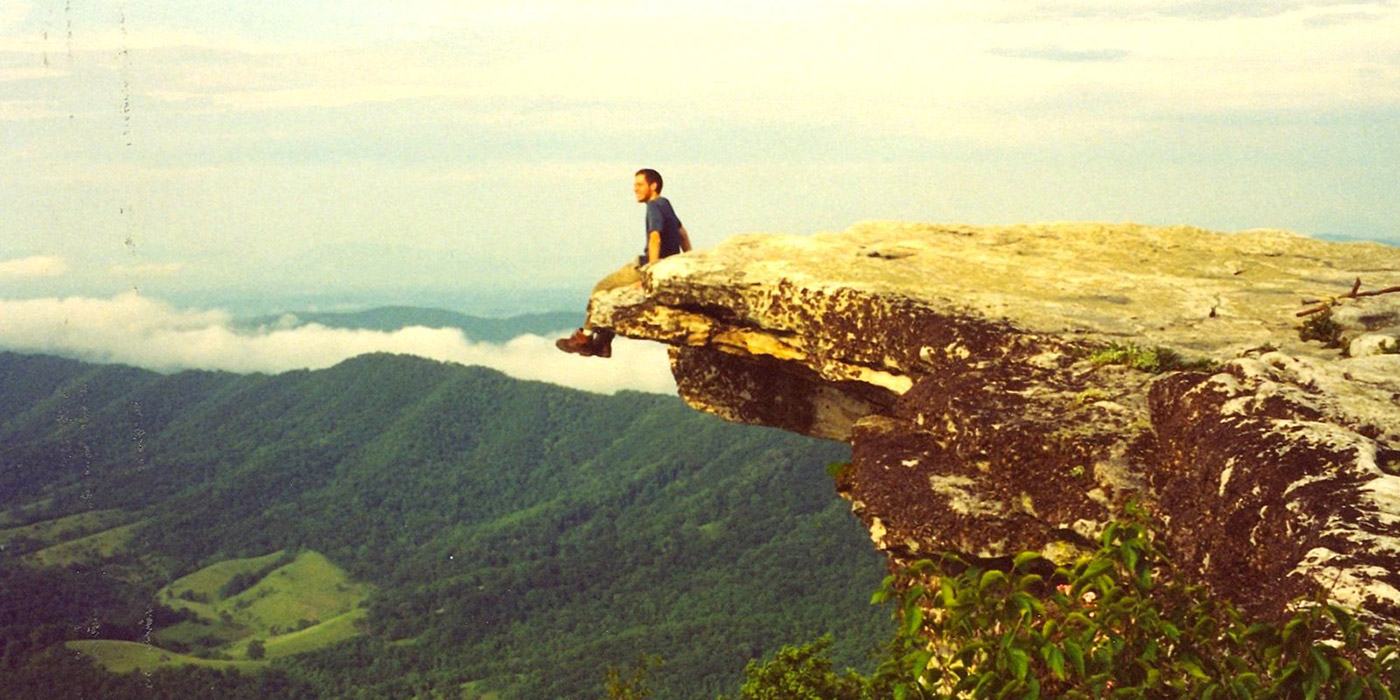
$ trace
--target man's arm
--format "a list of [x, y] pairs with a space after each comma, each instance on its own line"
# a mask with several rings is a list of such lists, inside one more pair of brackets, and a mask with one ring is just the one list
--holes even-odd
[[653, 263], [661, 259], [661, 232], [654, 230], [649, 232], [647, 244], [647, 248], [648, 264]]
[[688, 252], [692, 250], [692, 247], [688, 233], [683, 225], [679, 229], [681, 252]]

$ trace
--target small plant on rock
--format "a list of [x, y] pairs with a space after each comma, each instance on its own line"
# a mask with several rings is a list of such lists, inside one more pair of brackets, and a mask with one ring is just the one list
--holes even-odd
[[1120, 344], [1114, 343], [1095, 351], [1089, 355], [1089, 361], [1096, 365], [1122, 365], [1145, 372], [1154, 374], [1163, 372], [1191, 370], [1208, 371], [1216, 369], [1216, 363], [1206, 359], [1189, 360], [1170, 348], [1162, 347], [1147, 347], [1130, 344]]
[[1325, 347], [1334, 348], [1341, 348], [1343, 327], [1333, 320], [1330, 307], [1311, 316], [1304, 321], [1299, 329], [1299, 338], [1303, 341], [1320, 341]]
[[1111, 394], [1105, 390], [1098, 388], [1090, 388], [1082, 391], [1075, 395], [1075, 400], [1077, 404], [1085, 405], [1108, 400], [1112, 398]]

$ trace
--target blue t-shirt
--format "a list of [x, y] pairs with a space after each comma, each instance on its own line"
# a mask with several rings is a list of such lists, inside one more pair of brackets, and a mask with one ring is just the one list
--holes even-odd
[[661, 243], [659, 256], [663, 258], [680, 253], [681, 249], [680, 229], [682, 225], [669, 201], [663, 197], [659, 197], [646, 203], [644, 242], [643, 252], [639, 259], [639, 265], [648, 263], [647, 246], [651, 230], [660, 232]]

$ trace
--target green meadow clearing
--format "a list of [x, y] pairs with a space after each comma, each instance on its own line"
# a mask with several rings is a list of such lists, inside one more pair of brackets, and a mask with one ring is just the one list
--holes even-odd
[[[148, 643], [99, 639], [68, 642], [67, 647], [87, 655], [114, 673], [188, 665], [216, 668], [258, 668], [268, 659], [314, 651], [360, 634], [368, 611], [361, 605], [374, 589], [351, 580], [346, 573], [316, 551], [289, 552], [283, 549], [263, 556], [223, 560], [177, 579], [157, 591], [156, 600], [169, 609], [186, 613], [184, 620], [152, 632]], [[34, 550], [20, 557], [23, 563], [36, 568], [69, 566], [106, 560], [129, 547], [143, 522], [132, 522], [133, 513], [113, 509], [87, 512], [0, 530], [0, 544], [14, 543]], [[260, 642], [263, 650], [258, 660], [249, 659], [249, 646]]]
[[180, 578], [161, 589], [157, 600], [171, 608], [188, 610], [204, 618], [217, 618], [220, 609], [217, 605], [220, 589], [237, 576], [248, 576], [255, 575], [279, 561], [285, 555], [282, 550], [264, 556], [252, 558], [230, 559], [216, 563]]
[[[343, 614], [302, 630], [268, 638], [265, 643], [266, 658], [275, 658], [313, 651], [361, 634], [359, 627], [367, 616], [368, 610], [364, 608], [357, 608]], [[246, 643], [243, 650], [246, 659]]]
[[206, 659], [172, 652], [158, 647], [137, 642], [109, 640], [66, 641], [65, 647], [85, 654], [112, 672], [123, 673], [134, 671], [150, 672], [158, 669], [185, 666], [196, 666], [219, 669], [231, 669], [249, 671], [262, 667], [266, 662]]
[[112, 557], [127, 546], [131, 542], [136, 530], [143, 523], [133, 523], [108, 529], [86, 536], [62, 542], [29, 554], [21, 558], [25, 563], [37, 567], [60, 567], [76, 564], [98, 561]]
[[[186, 613], [187, 619], [151, 633], [150, 644], [109, 640], [74, 641], [67, 646], [88, 655], [111, 671], [148, 670], [162, 666], [198, 665], [219, 668], [256, 668], [269, 659], [317, 650], [361, 634], [367, 609], [361, 606], [373, 590], [370, 586], [353, 582], [345, 573], [316, 551], [304, 551], [295, 554], [279, 551], [261, 557], [224, 560], [169, 583], [157, 593], [157, 601], [169, 608]], [[261, 646], [263, 652], [250, 655], [250, 646]]]
[[[49, 546], [76, 539], [86, 535], [110, 529], [126, 523], [133, 519], [128, 512], [115, 509], [82, 512], [77, 514], [33, 523], [25, 525], [0, 529], [0, 543], [10, 543], [22, 540], [27, 540]], [[8, 525], [8, 519], [0, 522]]]
[[0, 512], [0, 526], [13, 526], [21, 524], [32, 518], [37, 513], [51, 508], [55, 502], [51, 497], [36, 502], [14, 505]]

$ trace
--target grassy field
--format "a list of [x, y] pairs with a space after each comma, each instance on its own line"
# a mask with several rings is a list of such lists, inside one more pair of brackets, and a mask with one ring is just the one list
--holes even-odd
[[133, 538], [136, 528], [143, 523], [133, 523], [109, 529], [90, 535], [45, 548], [22, 557], [21, 560], [27, 564], [40, 567], [57, 566], [66, 566], [72, 564], [94, 562], [111, 557], [119, 550], [125, 547]]
[[[303, 551], [293, 557], [280, 550], [264, 556], [222, 561], [171, 582], [157, 593], [157, 601], [173, 609], [190, 611], [194, 618], [153, 632], [151, 639], [158, 645], [112, 640], [86, 640], [66, 643], [68, 648], [83, 653], [115, 673], [185, 665], [255, 670], [267, 662], [247, 659], [247, 646], [256, 639], [264, 644], [265, 658], [288, 656], [320, 649], [358, 635], [367, 610], [359, 606], [373, 592], [370, 586], [352, 581], [344, 572], [316, 551]], [[129, 544], [139, 523], [120, 524], [134, 517], [128, 512], [109, 510], [84, 513], [0, 530], [0, 544], [23, 540], [51, 545], [22, 557], [22, 561], [33, 566], [58, 566], [104, 560]], [[248, 586], [229, 596], [226, 585], [241, 575]], [[199, 656], [221, 656], [227, 659], [208, 659]]]
[[220, 610], [228, 610], [235, 620], [245, 624], [254, 630], [274, 635], [322, 622], [349, 612], [370, 594], [370, 587], [352, 582], [345, 573], [319, 553], [308, 551], [300, 554], [292, 563], [276, 569], [250, 588], [217, 604]]
[[[246, 659], [248, 644], [255, 640], [263, 641], [267, 658], [286, 656], [322, 648], [359, 634], [358, 625], [368, 612], [359, 606], [371, 594], [371, 586], [355, 583], [340, 569], [316, 551], [303, 551], [279, 567], [287, 555], [280, 551], [260, 557], [222, 561], [173, 581], [157, 594], [162, 605], [191, 612], [197, 617], [154, 632], [153, 639], [160, 644]], [[245, 589], [230, 596], [223, 596], [225, 586], [237, 576], [253, 577], [264, 574]]]
[[[357, 626], [368, 614], [368, 609], [357, 608], [314, 626], [298, 631], [265, 639], [265, 651], [267, 659], [292, 655], [316, 650], [355, 636], [360, 633]], [[242, 656], [246, 657], [246, 643], [243, 643]]]
[[158, 594], [158, 599], [170, 608], [190, 610], [202, 618], [217, 619], [219, 615], [219, 590], [236, 576], [242, 574], [251, 575], [271, 565], [284, 555], [281, 550], [261, 557], [225, 560], [180, 578], [163, 588]]
[[0, 511], [0, 526], [8, 526], [26, 522], [32, 519], [33, 515], [52, 506], [55, 500], [51, 498], [36, 502], [14, 506], [4, 511]]
[[191, 665], [222, 669], [253, 671], [263, 666], [265, 662], [242, 660], [237, 661], [204, 659], [172, 652], [137, 642], [105, 640], [68, 641], [65, 646], [88, 656], [109, 670], [120, 674], [134, 670], [153, 671], [159, 668]]
[[244, 626], [219, 619], [210, 620], [202, 618], [197, 620], [185, 621], [154, 631], [152, 637], [153, 642], [158, 645], [172, 648], [183, 649], [203, 648], [209, 650], [227, 646], [248, 636], [249, 630]]
[[117, 510], [98, 510], [37, 522], [22, 526], [0, 529], [0, 544], [9, 543], [22, 538], [38, 542], [45, 546], [50, 546], [115, 527], [130, 521], [133, 517], [125, 511]]

